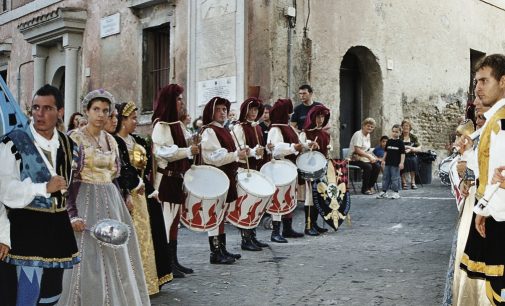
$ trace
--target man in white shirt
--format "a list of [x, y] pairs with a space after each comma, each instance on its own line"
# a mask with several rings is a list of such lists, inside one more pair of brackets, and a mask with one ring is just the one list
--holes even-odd
[[57, 120], [63, 116], [63, 98], [58, 89], [49, 85], [45, 85], [37, 91], [32, 103], [33, 120], [28, 126], [16, 129], [0, 138], [0, 159], [2, 163], [0, 170], [0, 202], [10, 208], [9, 213], [11, 249], [5, 258], [0, 263], [0, 305], [53, 305], [57, 303], [62, 290], [63, 269], [70, 269], [80, 261], [77, 246], [66, 207], [66, 198], [65, 191], [70, 178], [73, 157], [77, 150], [68, 136], [56, 130]]
[[505, 303], [505, 277], [504, 273], [505, 259], [503, 248], [503, 240], [505, 236], [505, 186], [501, 171], [505, 165], [505, 106], [505, 55], [495, 54], [485, 57], [477, 63], [475, 80], [476, 86], [475, 91], [484, 106], [492, 107], [484, 114], [487, 120], [482, 129], [477, 152], [479, 174], [476, 196], [477, 202], [474, 208], [475, 227], [471, 227], [463, 256], [461, 260], [461, 267], [471, 277], [486, 279], [486, 292], [490, 302], [494, 305]]

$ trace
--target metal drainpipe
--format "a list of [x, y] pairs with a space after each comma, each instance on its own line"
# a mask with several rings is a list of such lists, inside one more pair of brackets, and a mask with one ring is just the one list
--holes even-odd
[[288, 16], [288, 36], [287, 57], [287, 92], [286, 97], [290, 98], [291, 89], [292, 69], [292, 30], [290, 18]]
[[20, 96], [21, 94], [21, 85], [20, 87], [21, 79], [21, 67], [26, 64], [33, 62], [33, 60], [28, 60], [30, 61], [23, 62], [23, 63], [19, 65], [18, 69], [17, 82], [17, 104], [21, 106]]

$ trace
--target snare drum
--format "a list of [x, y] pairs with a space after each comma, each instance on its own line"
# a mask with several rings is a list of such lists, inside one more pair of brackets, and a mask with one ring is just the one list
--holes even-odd
[[251, 229], [257, 227], [268, 205], [271, 202], [272, 196], [275, 192], [276, 188], [272, 181], [263, 174], [254, 170], [249, 170], [240, 169], [237, 175], [237, 191], [238, 195], [237, 200], [230, 204], [226, 218], [229, 222], [237, 227], [244, 229]]
[[228, 178], [225, 173], [216, 167], [202, 165], [200, 166], [193, 166], [184, 174], [184, 188], [187, 193], [185, 203], [181, 210], [181, 222], [187, 227], [192, 230], [200, 232], [213, 230], [220, 224], [224, 217], [227, 207], [226, 198], [230, 183]]
[[272, 180], [276, 188], [275, 192], [272, 198], [271, 204], [267, 207], [267, 211], [271, 214], [280, 215], [284, 215], [293, 211], [296, 207], [296, 193], [297, 177], [298, 175], [296, 166], [292, 162], [285, 160], [273, 160], [263, 165], [260, 172]]
[[326, 174], [327, 168], [327, 161], [325, 157], [321, 152], [315, 151], [309, 151], [298, 156], [296, 160], [296, 165], [298, 169], [298, 172], [303, 179], [308, 180], [313, 180], [318, 179], [322, 177]]
[[441, 161], [438, 167], [438, 174], [440, 178], [442, 184], [449, 186], [451, 183], [449, 175], [450, 171], [450, 166], [453, 159], [453, 155], [447, 157]]

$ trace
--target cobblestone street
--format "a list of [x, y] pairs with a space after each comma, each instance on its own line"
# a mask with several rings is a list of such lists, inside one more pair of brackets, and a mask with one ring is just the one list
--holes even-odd
[[[233, 226], [227, 226], [229, 251], [242, 253], [242, 259], [232, 266], [210, 265], [207, 236], [181, 228], [179, 243], [180, 261], [195, 269], [195, 273], [183, 279], [177, 279], [163, 288], [162, 292], [152, 299], [153, 305], [238, 305], [441, 305], [452, 236], [457, 215], [454, 201], [448, 188], [435, 181], [416, 190], [401, 191], [401, 200], [382, 199], [378, 200], [373, 196], [353, 195], [351, 211], [352, 225], [344, 223], [337, 232], [330, 232], [317, 237], [306, 237], [299, 239], [290, 239], [288, 244], [272, 244], [262, 252], [246, 252], [240, 250], [240, 239], [238, 231]], [[298, 207], [295, 216], [296, 230], [303, 230], [303, 207]], [[270, 231], [260, 227], [258, 231], [258, 238], [269, 242]]]

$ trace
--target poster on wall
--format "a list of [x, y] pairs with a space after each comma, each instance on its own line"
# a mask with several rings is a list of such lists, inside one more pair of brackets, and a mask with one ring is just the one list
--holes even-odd
[[212, 98], [217, 96], [222, 97], [227, 99], [232, 103], [237, 101], [236, 94], [236, 76], [230, 76], [232, 77], [227, 77], [208, 80], [203, 81], [199, 81], [197, 87], [197, 98], [198, 106], [204, 105]]

